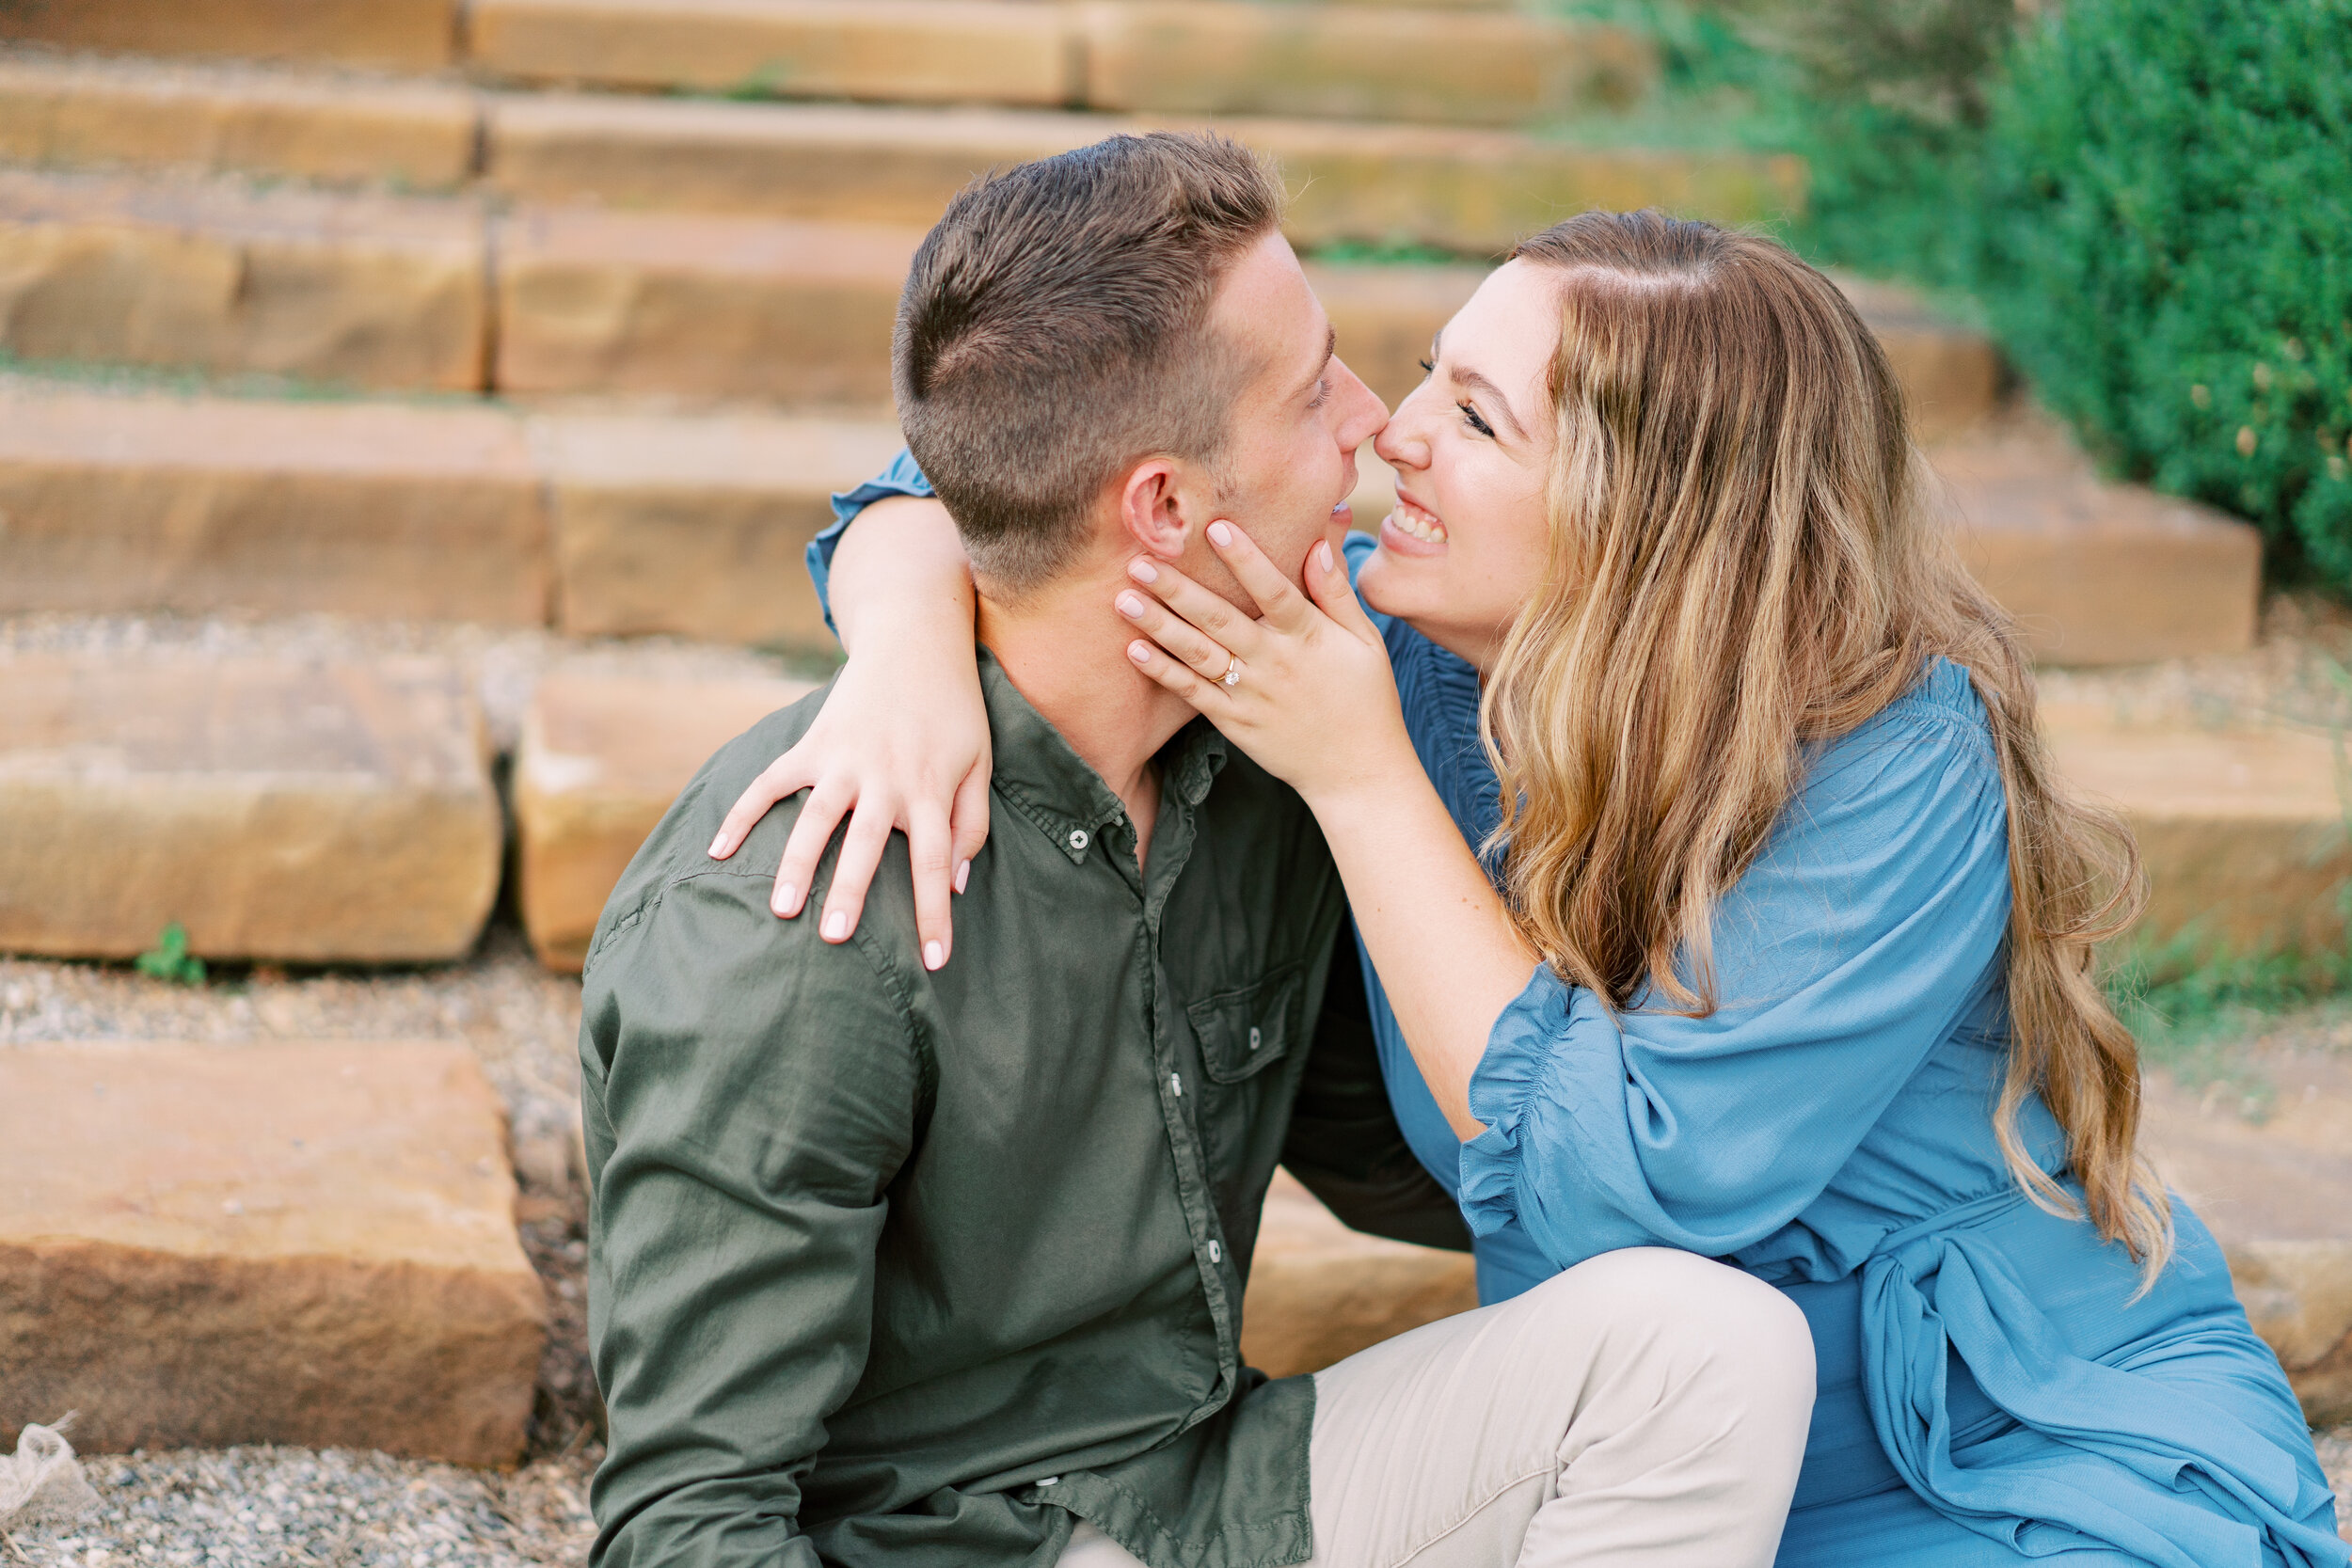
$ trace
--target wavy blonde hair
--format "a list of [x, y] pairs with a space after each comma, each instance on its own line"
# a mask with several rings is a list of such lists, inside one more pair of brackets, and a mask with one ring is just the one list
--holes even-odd
[[[1524, 242], [1514, 258], [1556, 271], [1562, 322], [1549, 386], [1556, 425], [1548, 570], [1510, 630], [1486, 684], [1481, 726], [1501, 775], [1507, 895], [1519, 927], [1559, 974], [1623, 1008], [1647, 985], [1647, 1001], [1702, 1017], [1714, 1009], [1711, 911], [1754, 860], [1803, 778], [1803, 747], [1850, 731], [1913, 687], [1936, 655], [1965, 668], [1988, 715], [2007, 800], [2011, 911], [2006, 951], [2011, 1048], [1994, 1122], [2006, 1161], [2028, 1196], [2050, 1212], [2088, 1217], [2155, 1275], [2172, 1247], [2169, 1204], [2136, 1149], [2141, 1085], [2136, 1042], [2107, 1005], [2094, 971], [2094, 946], [2127, 924], [2141, 898], [2137, 850], [2119, 819], [2072, 799], [2058, 784], [2036, 722], [2034, 676], [2010, 619], [1970, 579], [1923, 502], [1927, 472], [1910, 437], [1901, 390], [1878, 342], [1836, 285], [1775, 242], [1650, 213], [1587, 213]], [[2018, 1113], [2037, 1089], [2061, 1127], [2084, 1207], [2040, 1168], [2023, 1145]]]

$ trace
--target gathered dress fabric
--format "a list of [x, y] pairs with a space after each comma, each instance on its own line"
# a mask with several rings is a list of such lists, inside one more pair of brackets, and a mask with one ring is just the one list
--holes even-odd
[[[1618, 1014], [1541, 968], [1496, 1023], [1469, 1095], [1484, 1133], [1461, 1143], [1432, 1099], [1367, 961], [1366, 977], [1392, 1101], [1421, 1160], [1457, 1189], [1474, 1234], [1482, 1300], [1503, 1300], [1589, 1257], [1659, 1243], [1729, 1261], [1789, 1294], [1814, 1328], [1820, 1387], [1801, 1479], [1778, 1560], [1783, 1568], [1962, 1568], [2048, 1560], [2058, 1568], [2340, 1568], [2351, 1561], [2307, 1426], [2275, 1355], [2250, 1330], [2212, 1235], [2176, 1197], [2176, 1254], [2154, 1281], [2088, 1222], [2031, 1204], [2001, 1158], [1992, 1117], [2008, 1066], [2004, 943], [2010, 911], [2005, 796], [1986, 716], [1963, 670], [1939, 659], [1913, 689], [1852, 733], [1811, 750], [1801, 790], [1712, 921], [1716, 1011], [1695, 1019], [1635, 1002]], [[1398, 622], [1383, 627], [1422, 762], [1473, 847], [1497, 825], [1498, 786], [1476, 736], [1476, 672]], [[2039, 1098], [2027, 1098], [2019, 1125], [2029, 1152], [2071, 1194], [2061, 1132]]]

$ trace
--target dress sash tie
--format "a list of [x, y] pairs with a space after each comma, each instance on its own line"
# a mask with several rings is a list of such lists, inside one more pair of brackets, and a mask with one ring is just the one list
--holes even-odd
[[[1947, 1516], [2030, 1558], [2103, 1545], [2168, 1568], [2264, 1568], [2265, 1536], [2294, 1568], [2336, 1562], [2341, 1544], [2307, 1522], [2326, 1507], [2276, 1433], [2264, 1433], [2190, 1387], [2075, 1354], [2026, 1291], [1994, 1228], [2012, 1220], [2082, 1226], [2043, 1214], [2014, 1191], [1981, 1199], [1890, 1236], [1865, 1265], [1861, 1305], [1866, 1395], [1883, 1448], [1911, 1488]], [[1990, 1402], [2019, 1424], [1955, 1453], [1947, 1393], [1948, 1356], [1957, 1354]], [[2138, 1344], [2130, 1359], [2146, 1366], [2162, 1347]], [[2118, 1497], [2118, 1468], [2137, 1480]]]

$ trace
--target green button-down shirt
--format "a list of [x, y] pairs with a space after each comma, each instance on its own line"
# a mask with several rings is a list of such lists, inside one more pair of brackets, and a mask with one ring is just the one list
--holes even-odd
[[918, 966], [903, 841], [896, 838], [851, 942], [823, 944], [812, 918], [776, 922], [767, 890], [799, 802], [772, 812], [727, 863], [704, 854], [729, 801], [814, 719], [824, 693], [771, 717], [720, 752], [680, 797], [617, 886], [591, 945], [582, 1035], [583, 1097], [593, 1186], [590, 1327], [612, 1442], [593, 1492], [604, 1565], [1052, 1564], [1082, 1514], [1157, 1568], [1245, 1568], [1307, 1557], [1311, 1381], [1267, 1381], [1239, 1360], [1242, 1295], [1263, 1194], [1281, 1159], [1359, 1225], [1461, 1245], [1452, 1205], [1406, 1151], [1380, 1092], [1369, 1033], [1323, 1003], [1342, 891], [1323, 839], [1298, 799], [1196, 721], [1162, 752], [1162, 805], [1141, 873], [1122, 803], [984, 656], [995, 768], [990, 838], [958, 903], [955, 960], [936, 974]]

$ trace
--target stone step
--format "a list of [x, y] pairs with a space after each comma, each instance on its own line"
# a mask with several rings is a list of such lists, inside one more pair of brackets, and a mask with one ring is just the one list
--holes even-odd
[[160, 168], [338, 182], [380, 182], [420, 191], [454, 188], [472, 174], [482, 116], [476, 94], [465, 87], [438, 83], [275, 71], [242, 66], [52, 55], [21, 52], [0, 55], [0, 162], [63, 168]]
[[542, 1289], [519, 1244], [501, 1104], [465, 1045], [301, 1042], [227, 1046], [112, 1042], [0, 1048], [0, 1449], [26, 1424], [77, 1412], [71, 1440], [85, 1452], [274, 1443], [373, 1449], [478, 1465], [512, 1465], [523, 1451], [548, 1314]]
[[985, 169], [1066, 150], [1118, 132], [1214, 126], [1276, 158], [1294, 195], [1288, 229], [1302, 245], [1404, 241], [1471, 255], [1498, 255], [1521, 235], [1584, 207], [1663, 206], [1728, 222], [1753, 222], [1803, 208], [1806, 166], [1795, 156], [1576, 146], [1505, 131], [1148, 110], [1129, 114], [713, 101], [588, 93], [484, 93], [455, 86], [274, 70], [72, 58], [19, 51], [0, 56], [0, 158], [63, 167], [191, 168], [306, 180], [373, 181], [410, 190], [442, 187], [480, 164], [496, 190], [521, 199], [867, 221], [928, 228], [955, 192]]
[[470, 202], [97, 176], [0, 170], [0, 348], [22, 358], [191, 368], [215, 373], [258, 372], [377, 389], [473, 390], [483, 387], [489, 318], [483, 214]]
[[2340, 895], [2352, 876], [2337, 743], [2328, 736], [2280, 727], [2199, 730], [2175, 721], [2143, 721], [2093, 703], [2053, 701], [2042, 704], [2042, 718], [2059, 771], [2074, 786], [2120, 810], [2134, 831], [2149, 877], [2149, 903], [2136, 937], [2159, 946], [2181, 938], [2201, 948], [2243, 954], [2335, 952], [2346, 936]]
[[1318, 1370], [1388, 1338], [1478, 1305], [1474, 1267], [1469, 1255], [1404, 1243], [1350, 1230], [1287, 1172], [1278, 1172], [1263, 1209], [1244, 1304], [1243, 1359], [1277, 1378]]
[[72, 49], [168, 55], [199, 55], [330, 62], [399, 70], [433, 70], [455, 59], [461, 0], [11, 0], [0, 14], [0, 40], [54, 45]]
[[1006, 0], [476, 0], [469, 15], [469, 60], [484, 72], [527, 82], [772, 96], [1216, 115], [1259, 115], [1506, 126], [1588, 110], [1621, 108], [1647, 92], [1659, 74], [1655, 48], [1624, 27], [1571, 24], [1508, 10], [1480, 12], [1162, 0], [1058, 7]]
[[833, 517], [828, 497], [879, 472], [901, 445], [891, 422], [725, 414], [690, 418], [621, 414], [573, 413], [532, 417], [526, 427], [551, 511], [560, 627], [572, 635], [618, 636], [663, 633], [720, 641], [825, 651], [834, 645], [803, 562], [806, 545]]
[[553, 578], [542, 475], [513, 416], [477, 407], [109, 395], [17, 381], [0, 389], [0, 613], [146, 611], [345, 614], [527, 626], [547, 624]]
[[412, 962], [453, 959], [470, 949], [499, 891], [502, 828], [477, 705], [455, 671], [429, 661], [388, 660], [362, 668], [278, 660], [95, 654], [16, 656], [0, 672], [0, 952], [127, 958], [153, 946], [168, 926], [183, 926], [189, 949], [199, 956], [303, 962]]
[[1978, 578], [2016, 618], [2037, 657], [2051, 664], [2125, 664], [2201, 654], [2238, 652], [2253, 646], [2261, 582], [2261, 543], [2255, 530], [2208, 507], [2100, 480], [2075, 447], [2052, 424], [2022, 421], [1994, 424], [1971, 438], [1939, 444], [1929, 454], [1945, 486], [1939, 501], [1954, 515], [1962, 553]]
[[[552, 93], [496, 97], [489, 104], [487, 171], [492, 184], [514, 198], [551, 204], [596, 198], [623, 208], [675, 208], [929, 227], [953, 194], [988, 168], [1054, 154], [1124, 130], [1201, 127], [1201, 119], [975, 109], [733, 103]], [[1801, 210], [1807, 173], [1802, 158], [1738, 152], [1579, 148], [1504, 131], [1238, 117], [1213, 125], [1278, 160], [1293, 197], [1285, 229], [1305, 247], [1347, 241], [1416, 243], [1470, 255], [1499, 255], [1522, 235], [1586, 207], [1636, 208], [1652, 204], [1735, 224]]]
[[783, 680], [669, 680], [609, 675], [586, 669], [557, 669], [542, 678], [526, 716], [513, 775], [522, 915], [532, 944], [546, 964], [570, 973], [579, 971], [604, 904], [629, 861], [681, 789], [715, 751], [763, 717], [807, 695], [810, 684]]
[[2244, 1055], [2239, 1068], [2269, 1092], [2249, 1104], [2235, 1085], [2185, 1085], [2160, 1070], [2149, 1075], [2143, 1110], [2142, 1144], [2169, 1186], [2186, 1199], [2225, 1250], [2237, 1293], [2256, 1330], [2277, 1352], [2313, 1427], [2352, 1421], [2352, 1057], [2341, 1049], [2307, 1046], [2298, 1050], [2260, 1050]]
[[336, 613], [397, 619], [554, 626], [580, 636], [667, 633], [740, 643], [831, 646], [801, 562], [805, 544], [832, 516], [826, 497], [877, 472], [900, 444], [890, 422], [732, 412], [688, 416], [569, 412], [109, 394], [0, 381], [0, 612]]
[[889, 347], [900, 287], [922, 231], [872, 226], [695, 214], [634, 214], [579, 207], [528, 210], [501, 220], [498, 231], [500, 330], [494, 376], [500, 390], [514, 395], [669, 393], [702, 399], [752, 399], [796, 406], [852, 405], [886, 416], [890, 402]]

